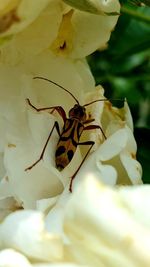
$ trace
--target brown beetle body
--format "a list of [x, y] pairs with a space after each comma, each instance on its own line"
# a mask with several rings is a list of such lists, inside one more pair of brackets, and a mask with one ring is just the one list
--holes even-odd
[[56, 162], [56, 166], [60, 171], [62, 170], [69, 164], [73, 157], [79, 143], [80, 137], [84, 129], [84, 123], [86, 120], [86, 112], [85, 107], [83, 107], [77, 104], [75, 104], [73, 108], [70, 109], [69, 114], [69, 119], [64, 120], [64, 124], [63, 129], [58, 142], [55, 155]]
[[84, 125], [77, 120], [69, 119], [67, 119], [64, 125], [63, 130], [57, 145], [55, 156], [56, 162], [56, 166], [60, 171], [64, 169], [69, 163], [72, 159], [75, 152], [77, 148], [78, 142], [79, 144], [80, 137], [83, 131], [84, 127]]

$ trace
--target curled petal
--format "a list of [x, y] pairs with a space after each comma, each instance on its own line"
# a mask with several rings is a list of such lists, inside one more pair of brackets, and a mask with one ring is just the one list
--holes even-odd
[[140, 164], [137, 160], [133, 158], [131, 154], [126, 152], [122, 152], [120, 155], [120, 159], [121, 159], [123, 165], [127, 172], [129, 177], [132, 182], [132, 184], [141, 184], [143, 183], [141, 179], [142, 173], [142, 168]]
[[[110, 159], [118, 154], [125, 148], [127, 141], [127, 134], [125, 130], [126, 129], [122, 129], [118, 131], [111, 136], [100, 146], [99, 151], [99, 159], [102, 161], [106, 161]], [[118, 141], [119, 138], [119, 143]]]

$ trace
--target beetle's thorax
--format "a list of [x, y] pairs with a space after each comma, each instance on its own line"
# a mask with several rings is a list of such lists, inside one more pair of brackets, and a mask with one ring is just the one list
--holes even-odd
[[81, 123], [85, 121], [86, 119], [86, 111], [85, 107], [78, 104], [75, 104], [74, 107], [69, 110], [69, 118], [72, 119], [76, 119], [80, 121]]

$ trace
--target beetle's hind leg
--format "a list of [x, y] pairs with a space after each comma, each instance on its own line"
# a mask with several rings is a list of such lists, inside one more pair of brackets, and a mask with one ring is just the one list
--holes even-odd
[[88, 155], [90, 151], [95, 143], [94, 141], [87, 141], [85, 142], [81, 142], [77, 144], [80, 145], [90, 145], [90, 146], [85, 156], [84, 157], [84, 158], [78, 168], [74, 174], [71, 178], [70, 184], [69, 187], [69, 191], [72, 192], [72, 184], [75, 177], [81, 167]]
[[[77, 144], [80, 145], [88, 145], [90, 146], [87, 152], [78, 168], [71, 178], [70, 184], [69, 187], [69, 191], [72, 192], [72, 187], [73, 181], [76, 175], [80, 169], [85, 160], [90, 152], [95, 143], [94, 141], [87, 141], [85, 142], [81, 142]], [[107, 139], [104, 132], [100, 126], [98, 125], [89, 125], [85, 127], [84, 130], [86, 130], [99, 129], [102, 133], [104, 137], [104, 139]]]

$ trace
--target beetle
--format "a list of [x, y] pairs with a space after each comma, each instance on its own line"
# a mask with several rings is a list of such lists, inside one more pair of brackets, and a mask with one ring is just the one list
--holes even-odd
[[69, 189], [70, 192], [72, 192], [72, 186], [73, 180], [89, 153], [95, 143], [94, 141], [90, 141], [80, 142], [80, 138], [83, 132], [83, 131], [87, 130], [100, 129], [105, 139], [107, 139], [102, 129], [99, 125], [87, 125], [94, 121], [94, 119], [87, 119], [86, 107], [96, 102], [103, 101], [108, 101], [108, 99], [103, 99], [95, 100], [82, 106], [79, 103], [79, 102], [71, 92], [53, 81], [43, 77], [37, 76], [32, 79], [39, 79], [47, 81], [57, 86], [72, 96], [76, 103], [69, 111], [67, 119], [65, 110], [60, 106], [56, 106], [40, 108], [36, 108], [30, 101], [31, 100], [27, 99], [28, 104], [35, 110], [38, 112], [48, 110], [52, 110], [51, 114], [56, 110], [63, 120], [64, 125], [61, 133], [58, 122], [56, 120], [51, 130], [40, 156], [37, 161], [30, 166], [25, 169], [25, 171], [30, 170], [39, 162], [43, 159], [44, 153], [54, 129], [58, 132], [59, 138], [56, 149], [55, 155], [55, 159], [57, 170], [61, 171], [69, 164], [73, 157], [78, 145], [88, 145], [89, 148], [82, 161], [76, 171], [71, 178]]

